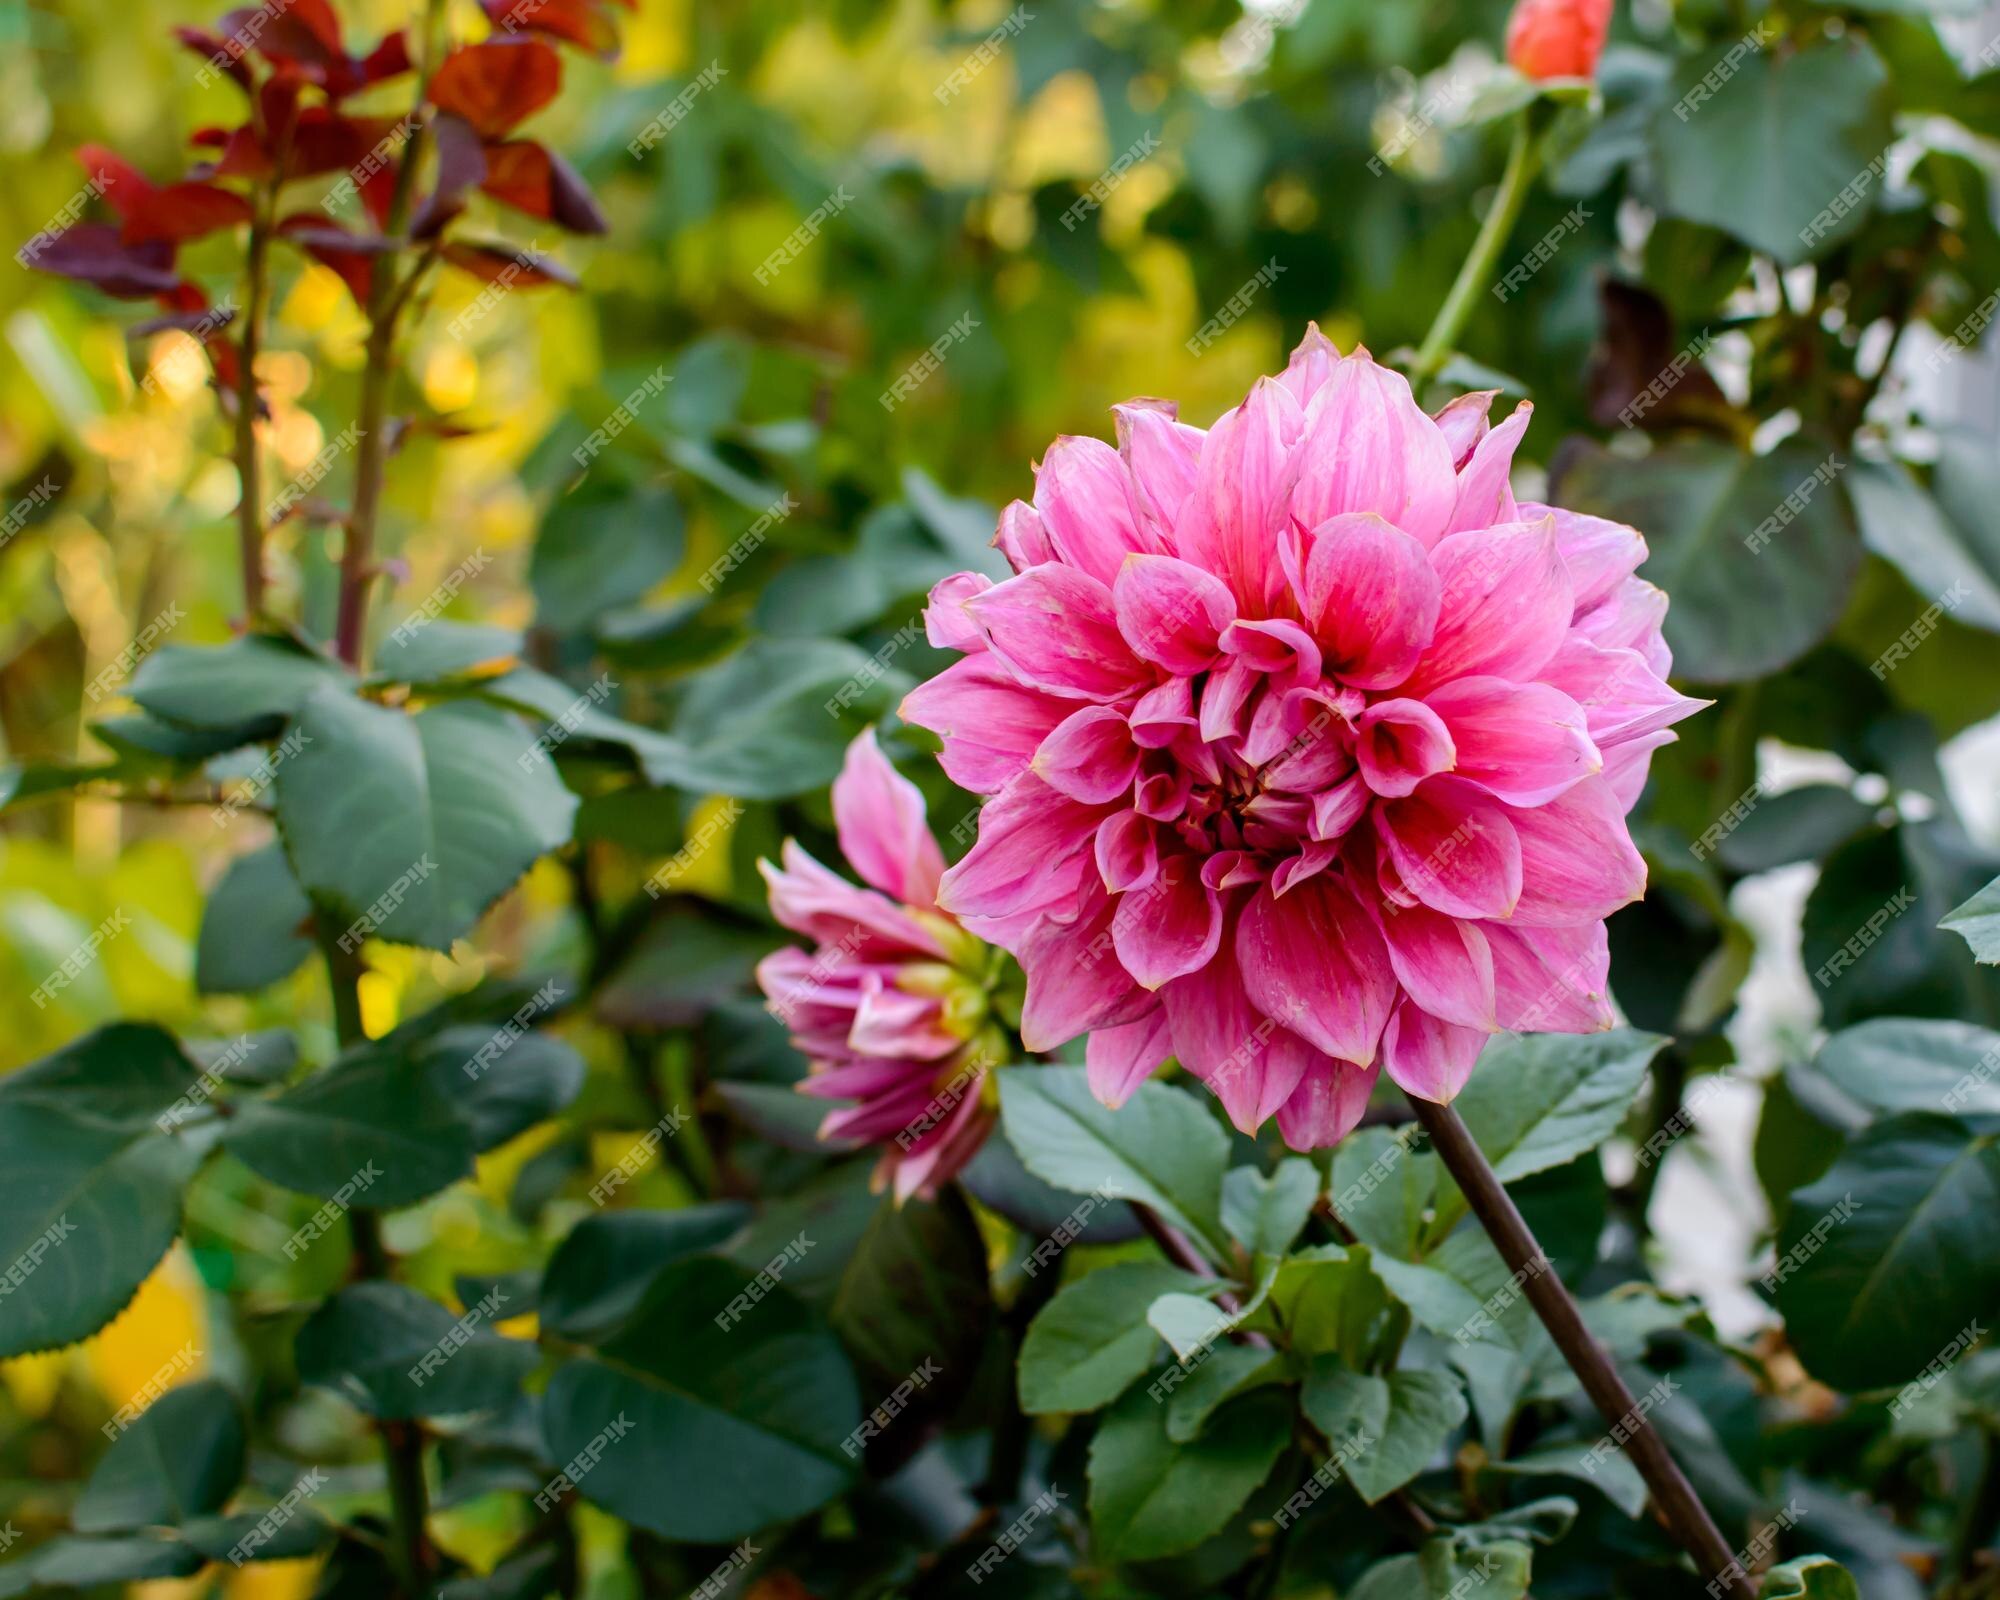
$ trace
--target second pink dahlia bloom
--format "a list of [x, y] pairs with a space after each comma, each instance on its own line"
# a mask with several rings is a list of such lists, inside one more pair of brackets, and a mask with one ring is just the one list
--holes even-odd
[[899, 1201], [913, 1194], [931, 1196], [976, 1154], [997, 1120], [992, 1071], [1010, 1055], [1006, 1026], [1018, 1017], [1018, 979], [1010, 996], [1000, 967], [1006, 960], [936, 907], [935, 896], [945, 860], [927, 825], [923, 796], [882, 754], [870, 729], [852, 742], [830, 796], [841, 852], [870, 887], [852, 885], [787, 839], [779, 866], [760, 861], [775, 919], [816, 944], [812, 951], [786, 946], [760, 961], [756, 974], [769, 1006], [813, 1065], [802, 1092], [853, 1104], [827, 1113], [819, 1136], [881, 1146], [877, 1186], [889, 1185]]
[[1403, 379], [1359, 351], [1343, 359], [1314, 327], [1286, 368], [1205, 432], [1154, 400], [1116, 407], [1118, 444], [1062, 437], [1039, 466], [1034, 501], [1005, 509], [996, 541], [1017, 575], [997, 585], [968, 572], [939, 584], [926, 619], [932, 641], [965, 657], [907, 697], [903, 717], [940, 735], [947, 774], [986, 800], [974, 849], [943, 877], [937, 903], [1018, 956], [1028, 978], [1022, 1042], [1040, 1052], [1085, 1033], [1092, 1086], [1114, 1106], [1170, 1055], [1209, 1086], [1246, 1132], [1272, 1118], [1295, 1149], [1333, 1143], [1359, 1119], [1379, 1069], [1413, 1094], [1445, 1101], [1463, 1085], [1487, 1037], [1502, 1029], [1580, 1032], [1610, 1027], [1604, 918], [1643, 893], [1646, 873], [1624, 821], [1669, 725], [1700, 706], [1668, 687], [1662, 591], [1633, 576], [1647, 549], [1632, 528], [1512, 498], [1508, 470], [1532, 408], [1489, 427], [1490, 394], [1466, 395], [1428, 417]]

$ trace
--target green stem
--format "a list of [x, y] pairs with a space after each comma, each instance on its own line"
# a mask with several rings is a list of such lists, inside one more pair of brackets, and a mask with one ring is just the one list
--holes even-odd
[[1411, 365], [1410, 382], [1419, 399], [1451, 354], [1479, 296], [1490, 286], [1498, 260], [1521, 210], [1539, 165], [1527, 111], [1518, 112], [1511, 147], [1500, 186], [1472, 248]]
[[235, 424], [235, 454], [240, 491], [237, 519], [247, 627], [255, 628], [265, 610], [264, 517], [260, 461], [256, 429], [258, 394], [255, 366], [260, 352], [268, 274], [269, 205], [261, 205], [251, 226], [245, 272], [246, 285]]
[[[405, 1600], [424, 1600], [434, 1565], [427, 1532], [428, 1494], [423, 1461], [424, 1441], [420, 1423], [383, 1420], [377, 1425], [381, 1436], [394, 1537], [390, 1553]], [[365, 1042], [357, 985], [364, 969], [357, 952], [343, 949], [335, 935], [325, 934], [320, 940], [329, 975], [337, 1040], [343, 1051]], [[394, 1267], [382, 1237], [379, 1212], [358, 1206], [348, 1213], [356, 1278], [385, 1281], [392, 1277]]]

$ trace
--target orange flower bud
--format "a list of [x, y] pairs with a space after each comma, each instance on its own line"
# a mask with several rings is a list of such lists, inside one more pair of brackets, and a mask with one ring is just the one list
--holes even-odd
[[1568, 77], [1591, 77], [1606, 39], [1613, 0], [1518, 0], [1507, 31], [1506, 54], [1510, 63], [1529, 78], [1539, 80]]

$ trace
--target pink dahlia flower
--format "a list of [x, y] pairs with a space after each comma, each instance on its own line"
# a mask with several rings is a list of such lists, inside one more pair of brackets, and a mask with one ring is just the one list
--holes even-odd
[[761, 862], [776, 920], [815, 942], [815, 950], [786, 947], [763, 959], [756, 972], [768, 1003], [814, 1068], [800, 1089], [813, 1095], [856, 1102], [826, 1115], [820, 1137], [883, 1145], [877, 1185], [892, 1184], [897, 1198], [933, 1194], [975, 1155], [996, 1120], [990, 1070], [1005, 1058], [1008, 1041], [995, 1006], [1019, 1013], [995, 987], [1003, 958], [937, 908], [936, 892], [945, 861], [927, 826], [923, 796], [885, 759], [870, 729], [853, 742], [830, 793], [841, 852], [872, 888], [856, 888], [787, 840], [780, 868]]
[[1344, 360], [1314, 327], [1287, 366], [1204, 433], [1155, 400], [1116, 407], [1118, 444], [1062, 437], [1038, 467], [1035, 500], [1005, 509], [996, 541], [1018, 575], [999, 584], [965, 573], [939, 584], [926, 619], [932, 640], [965, 656], [905, 700], [903, 717], [941, 735], [946, 773], [986, 800], [974, 849], [943, 877], [938, 903], [1019, 957], [1027, 978], [1022, 1042], [1040, 1052], [1085, 1033], [1092, 1086], [1114, 1106], [1170, 1055], [1212, 1089], [1245, 1132], [1273, 1117], [1293, 1148], [1329, 1145], [1356, 1124], [1380, 1068], [1412, 1094], [1446, 1101], [1463, 1085], [1486, 1038], [1501, 1029], [1580, 1032], [1608, 1028], [1606, 916], [1643, 893], [1646, 873], [1624, 821], [1669, 725], [1700, 706], [1667, 687], [1662, 592], [1632, 575], [1647, 551], [1632, 528], [1512, 498], [1508, 470], [1531, 407], [1489, 428], [1490, 394], [1466, 395], [1427, 417], [1403, 379], [1359, 351]]

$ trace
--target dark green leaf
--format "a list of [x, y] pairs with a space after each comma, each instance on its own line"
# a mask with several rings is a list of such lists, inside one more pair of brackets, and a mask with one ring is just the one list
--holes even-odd
[[207, 1379], [171, 1388], [124, 1427], [91, 1474], [75, 1502], [70, 1522], [79, 1533], [105, 1533], [173, 1525], [220, 1511], [241, 1482], [246, 1464], [247, 1440], [243, 1416], [235, 1396], [218, 1380]]
[[1944, 917], [1940, 925], [1961, 935], [1970, 947], [1976, 960], [1983, 964], [2000, 964], [2000, 879], [1996, 879]]
[[537, 624], [560, 633], [587, 626], [602, 612], [638, 601], [675, 571], [683, 557], [684, 541], [680, 504], [670, 492], [583, 490], [560, 499], [543, 518], [530, 566], [530, 579], [537, 600]]
[[202, 994], [249, 994], [289, 976], [316, 950], [310, 930], [311, 904], [293, 877], [282, 847], [274, 842], [233, 861], [205, 901], [196, 956], [196, 988]]
[[592, 1344], [612, 1334], [641, 1304], [654, 1279], [669, 1266], [693, 1254], [711, 1250], [740, 1230], [749, 1215], [748, 1208], [733, 1201], [669, 1211], [616, 1212], [585, 1218], [570, 1232], [547, 1263], [540, 1292], [542, 1325], [570, 1339]]
[[1224, 1176], [1221, 1219], [1230, 1236], [1254, 1254], [1283, 1255], [1302, 1231], [1320, 1191], [1320, 1174], [1311, 1162], [1301, 1157], [1283, 1159], [1269, 1177], [1253, 1167], [1236, 1167]]
[[[1306, 1415], [1345, 1459], [1345, 1473], [1367, 1504], [1374, 1505], [1429, 1466], [1467, 1415], [1466, 1401], [1456, 1377], [1438, 1372], [1396, 1371], [1386, 1379], [1358, 1374], [1333, 1355], [1321, 1355], [1309, 1367], [1301, 1399]], [[1364, 1443], [1348, 1449], [1357, 1434]]]
[[127, 692], [144, 709], [167, 722], [196, 729], [230, 733], [235, 740], [273, 737], [316, 689], [345, 680], [342, 666], [287, 637], [251, 634], [218, 646], [164, 645], [150, 653], [135, 670]]
[[301, 1328], [296, 1341], [300, 1380], [335, 1391], [368, 1415], [388, 1421], [501, 1409], [512, 1403], [540, 1358], [534, 1344], [495, 1335], [492, 1325], [516, 1315], [500, 1289], [459, 1314], [402, 1285], [369, 1281], [345, 1288], [322, 1305]]
[[1884, 1111], [1934, 1111], [1957, 1115], [2000, 1116], [2000, 1033], [1961, 1021], [1882, 1019], [1868, 1021], [1834, 1035], [1821, 1049], [1814, 1067], [1860, 1105]]
[[1153, 1302], [1166, 1293], [1202, 1293], [1207, 1282], [1162, 1262], [1121, 1262], [1102, 1268], [1063, 1288], [1035, 1318], [1022, 1343], [1019, 1362], [1019, 1391], [1022, 1410], [1035, 1414], [1093, 1411], [1111, 1403], [1151, 1366], [1161, 1338], [1146, 1319]]
[[1098, 1552], [1112, 1560], [1153, 1560], [1190, 1550], [1221, 1530], [1269, 1473], [1291, 1436], [1291, 1404], [1284, 1394], [1260, 1390], [1219, 1409], [1198, 1441], [1177, 1445], [1166, 1432], [1167, 1408], [1143, 1390], [1134, 1389], [1108, 1414], [1091, 1441], [1089, 1456], [1090, 1512]]

